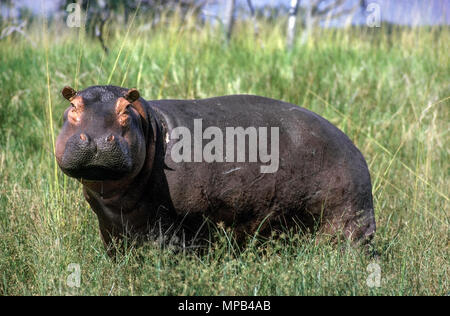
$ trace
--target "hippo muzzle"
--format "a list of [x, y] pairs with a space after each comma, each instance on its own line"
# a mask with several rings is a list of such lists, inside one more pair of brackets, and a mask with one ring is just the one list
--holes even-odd
[[69, 138], [66, 144], [63, 156], [59, 165], [63, 172], [72, 177], [80, 179], [93, 180], [117, 180], [132, 172], [133, 165], [127, 143], [120, 136], [113, 134], [102, 135], [101, 137], [94, 138], [85, 133], [77, 133]]

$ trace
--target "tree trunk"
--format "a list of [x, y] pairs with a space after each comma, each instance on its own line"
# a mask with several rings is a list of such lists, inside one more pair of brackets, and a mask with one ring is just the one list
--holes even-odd
[[251, 15], [254, 28], [254, 35], [256, 39], [259, 35], [259, 29], [258, 22], [256, 16], [256, 12], [252, 3], [252, 0], [247, 0], [247, 4], [249, 8]]
[[226, 38], [228, 42], [231, 38], [232, 32], [234, 24], [235, 1], [236, 0], [227, 0], [225, 11], [224, 21], [224, 25], [226, 33]]
[[298, 9], [300, 2], [300, 0], [291, 0], [291, 4], [290, 5], [288, 22], [287, 33], [287, 49], [290, 50], [293, 48], [295, 36], [296, 26], [296, 22]]
[[304, 20], [304, 29], [301, 38], [301, 44], [305, 44], [308, 40], [312, 32], [314, 21], [312, 14], [312, 12], [313, 8], [312, 3], [309, 2], [306, 9]]

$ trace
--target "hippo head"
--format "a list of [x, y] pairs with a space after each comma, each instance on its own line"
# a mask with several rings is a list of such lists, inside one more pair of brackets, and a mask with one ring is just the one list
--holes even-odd
[[64, 122], [60, 133], [57, 139], [55, 153], [58, 165], [64, 173], [81, 181], [85, 180], [94, 181], [119, 180], [136, 176], [143, 167], [146, 157], [146, 141], [148, 126], [148, 118], [146, 109], [142, 104], [146, 102], [141, 99], [137, 90], [108, 86], [94, 86], [78, 92], [69, 87], [65, 87], [62, 91], [62, 95], [70, 102], [70, 106], [65, 110], [63, 117]]

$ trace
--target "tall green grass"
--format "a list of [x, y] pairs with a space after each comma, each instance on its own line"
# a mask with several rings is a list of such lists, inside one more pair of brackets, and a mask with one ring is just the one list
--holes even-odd
[[[261, 23], [259, 37], [254, 37], [252, 25], [238, 22], [232, 41], [226, 44], [219, 29], [206, 26], [200, 29], [190, 20], [182, 22], [175, 17], [164, 19], [159, 26], [144, 29], [146, 21], [138, 17], [125, 29], [109, 25], [107, 40], [111, 52], [107, 55], [80, 29], [69, 29], [63, 24], [36, 23], [30, 31], [36, 46], [19, 37], [9, 37], [0, 43], [0, 295], [140, 294], [159, 295], [318, 295], [322, 294], [363, 295], [441, 295], [449, 293], [449, 139], [450, 71], [448, 50], [449, 28], [405, 28], [387, 32], [385, 27], [370, 29], [317, 30], [304, 45], [298, 44], [290, 53], [285, 50], [283, 23]], [[238, 250], [228, 240], [229, 232], [219, 232], [219, 238], [206, 253], [175, 253], [150, 245], [132, 250], [114, 262], [106, 256], [97, 231], [97, 220], [82, 196], [81, 185], [58, 171], [53, 154], [55, 137], [61, 125], [61, 115], [68, 105], [60, 96], [60, 89], [67, 84], [80, 90], [91, 85], [107, 83], [138, 88], [147, 99], [168, 98], [199, 98], [238, 93], [257, 94], [298, 104], [323, 116], [347, 133], [367, 158], [372, 177], [377, 226], [375, 246], [380, 254], [381, 287], [367, 287], [368, 265], [375, 261], [356, 249], [343, 249], [311, 237], [288, 236]], [[81, 264], [81, 286], [75, 289], [67, 285], [69, 263]]]

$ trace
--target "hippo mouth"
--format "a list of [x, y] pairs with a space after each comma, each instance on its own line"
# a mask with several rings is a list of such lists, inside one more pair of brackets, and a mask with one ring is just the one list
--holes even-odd
[[62, 170], [69, 176], [77, 179], [81, 179], [93, 181], [118, 180], [126, 176], [130, 171], [130, 170], [126, 168], [120, 169], [114, 169], [103, 166], [86, 166], [86, 167], [74, 169], [68, 169]]

